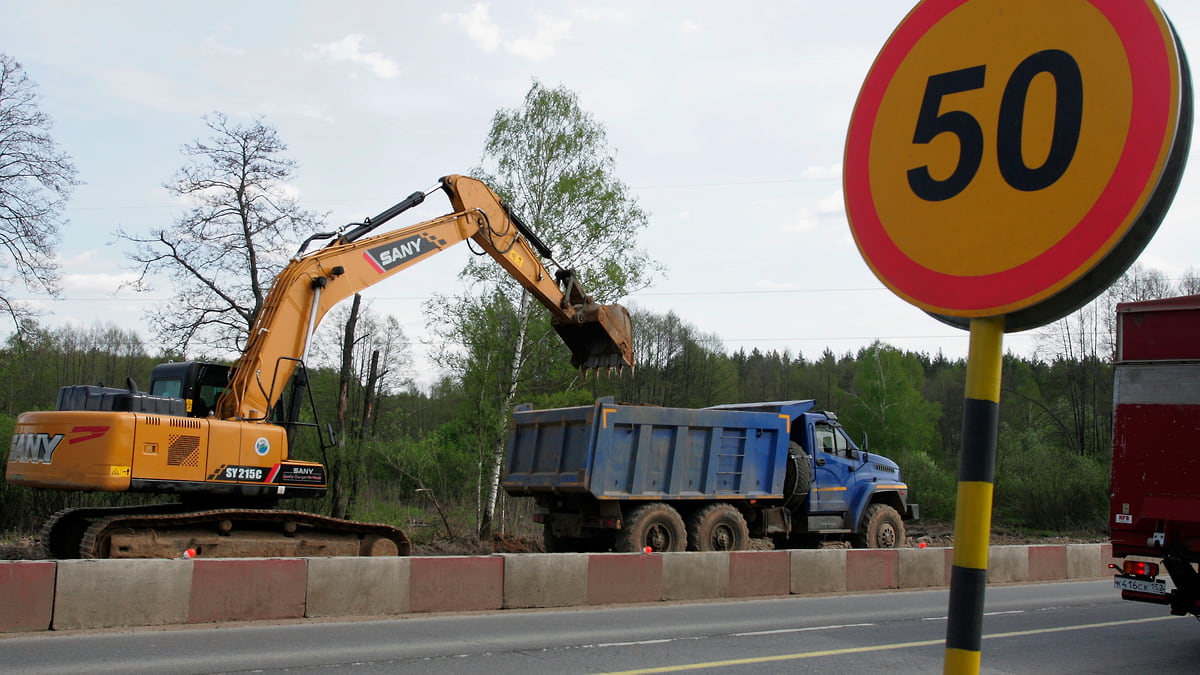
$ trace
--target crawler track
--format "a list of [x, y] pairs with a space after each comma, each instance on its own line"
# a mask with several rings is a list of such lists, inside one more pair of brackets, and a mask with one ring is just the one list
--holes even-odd
[[402, 531], [392, 526], [331, 518], [303, 512], [271, 509], [227, 509], [193, 510], [174, 504], [153, 506], [72, 509], [56, 514], [44, 527], [41, 540], [48, 556], [58, 558], [175, 558], [190, 550], [198, 557], [276, 557], [381, 556], [410, 555], [411, 543]]

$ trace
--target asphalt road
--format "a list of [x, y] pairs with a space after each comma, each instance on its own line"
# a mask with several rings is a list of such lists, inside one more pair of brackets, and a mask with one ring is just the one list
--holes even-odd
[[[282, 673], [467, 673], [493, 675], [524, 673], [772, 673], [795, 672], [850, 673], [940, 673], [944, 651], [946, 590], [550, 611], [510, 611], [486, 614], [422, 616], [376, 621], [291, 623], [286, 625], [234, 624], [214, 627], [72, 632], [0, 637], [0, 671], [7, 673], [204, 673], [227, 672]], [[1200, 624], [1193, 618], [1169, 616], [1165, 608], [1121, 601], [1109, 581], [995, 587], [988, 589], [982, 655], [983, 673], [1192, 673], [1200, 662]]]

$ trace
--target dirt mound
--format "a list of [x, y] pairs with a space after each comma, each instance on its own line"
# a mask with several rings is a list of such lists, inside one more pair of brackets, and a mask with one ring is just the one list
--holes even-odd
[[9, 541], [0, 542], [0, 560], [34, 560], [43, 558], [41, 547], [32, 536], [28, 536]]

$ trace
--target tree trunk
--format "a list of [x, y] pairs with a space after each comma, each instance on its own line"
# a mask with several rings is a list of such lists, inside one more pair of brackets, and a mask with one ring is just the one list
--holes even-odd
[[342, 357], [339, 381], [339, 390], [335, 425], [338, 469], [334, 474], [334, 480], [331, 503], [332, 515], [337, 518], [346, 518], [349, 505], [353, 500], [353, 485], [347, 491], [346, 482], [346, 472], [356, 470], [347, 455], [345, 433], [350, 384], [353, 378], [353, 353], [357, 320], [361, 302], [361, 294], [355, 294], [349, 317], [346, 323], [342, 347]]
[[368, 436], [368, 430], [373, 428], [374, 405], [379, 374], [378, 369], [380, 354], [380, 350], [373, 350], [371, 359], [367, 385], [365, 390], [361, 422], [358, 437], [360, 441], [365, 441]]
[[[529, 328], [529, 292], [523, 290], [518, 315], [518, 327], [512, 362], [509, 369], [510, 379], [499, 414], [502, 415], [500, 429], [507, 428], [507, 418], [512, 409], [524, 360], [525, 345]], [[490, 539], [492, 532], [492, 524], [499, 492], [505, 447], [505, 436], [501, 432], [493, 447], [492, 462], [488, 485], [488, 495], [480, 525], [478, 535], [481, 542]]]

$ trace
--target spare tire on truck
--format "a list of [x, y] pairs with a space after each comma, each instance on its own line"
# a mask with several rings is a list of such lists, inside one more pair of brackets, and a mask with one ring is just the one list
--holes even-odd
[[680, 552], [686, 549], [687, 535], [683, 520], [677, 511], [669, 505], [659, 502], [640, 505], [634, 508], [625, 520], [624, 527], [615, 534], [615, 550], [619, 552], [642, 552], [649, 546], [653, 552]]
[[812, 481], [812, 464], [810, 458], [801, 446], [794, 441], [789, 443], [784, 486], [785, 506], [790, 509], [794, 509], [800, 506], [808, 496]]

